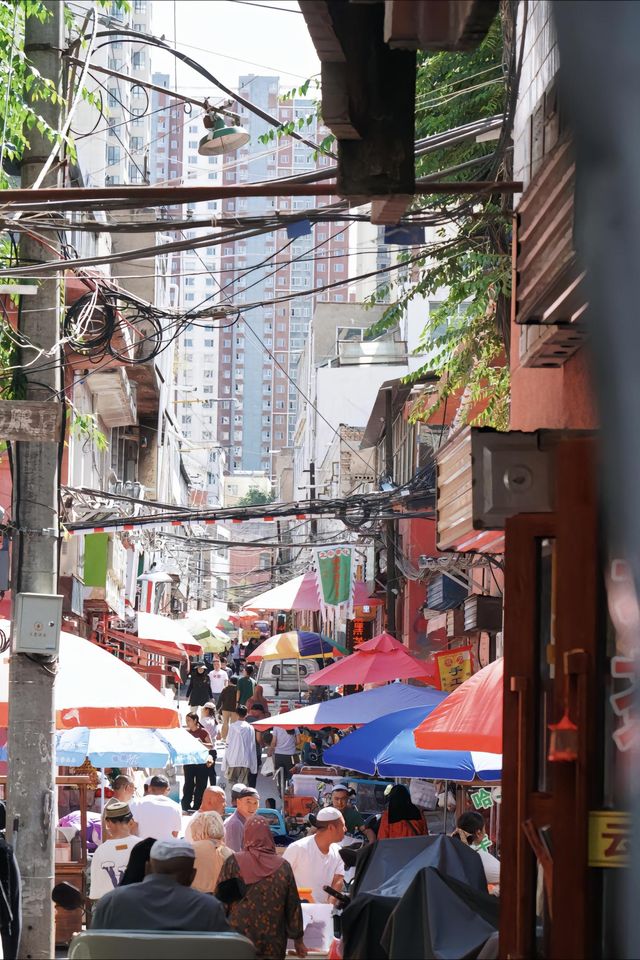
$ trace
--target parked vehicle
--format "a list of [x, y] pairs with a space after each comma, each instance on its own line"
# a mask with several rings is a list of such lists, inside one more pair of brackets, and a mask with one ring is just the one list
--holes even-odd
[[284, 660], [262, 660], [259, 667], [256, 682], [263, 687], [264, 696], [270, 701], [287, 700], [301, 701], [303, 695], [309, 694], [308, 688], [305, 681], [308, 677], [319, 669], [315, 659], [286, 659]]

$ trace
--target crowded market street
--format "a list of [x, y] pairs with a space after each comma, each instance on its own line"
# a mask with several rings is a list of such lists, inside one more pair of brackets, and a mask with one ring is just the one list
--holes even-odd
[[602, 960], [640, 957], [639, 867], [631, 845], [640, 806], [638, 698], [640, 651], [640, 327], [636, 320], [640, 225], [640, 1], [602, 0], [1, 0], [0, 5], [0, 824], [0, 960], [283, 960], [294, 957], [328, 960]]

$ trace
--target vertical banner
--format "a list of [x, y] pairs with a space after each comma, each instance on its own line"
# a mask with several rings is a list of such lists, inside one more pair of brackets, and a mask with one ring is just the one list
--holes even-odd
[[472, 650], [470, 646], [455, 648], [451, 650], [437, 652], [433, 654], [437, 666], [440, 683], [440, 689], [446, 692], [451, 692], [471, 676], [473, 672]]
[[352, 615], [355, 578], [355, 561], [354, 550], [352, 546], [337, 546], [339, 547], [315, 548], [313, 552], [317, 587], [323, 615], [326, 616], [327, 608], [344, 609], [347, 618]]

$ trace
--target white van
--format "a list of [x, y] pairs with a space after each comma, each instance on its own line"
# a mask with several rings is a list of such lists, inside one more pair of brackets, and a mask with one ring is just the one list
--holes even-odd
[[309, 693], [309, 688], [305, 682], [306, 678], [320, 669], [314, 659], [283, 659], [281, 660], [261, 660], [256, 679], [256, 683], [262, 685], [264, 697], [270, 700], [287, 699], [292, 697], [298, 699], [304, 694]]

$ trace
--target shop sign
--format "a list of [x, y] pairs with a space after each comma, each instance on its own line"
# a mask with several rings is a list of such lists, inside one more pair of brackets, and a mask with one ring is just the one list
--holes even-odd
[[433, 655], [438, 668], [440, 683], [440, 689], [446, 692], [451, 692], [471, 676], [473, 671], [472, 656], [472, 649], [469, 645], [448, 651], [437, 652]]
[[617, 811], [596, 810], [589, 812], [589, 866], [593, 867], [618, 868], [627, 866], [629, 862], [631, 835], [631, 818], [627, 812]]
[[485, 788], [481, 788], [471, 794], [471, 798], [473, 805], [476, 810], [487, 809], [492, 808], [494, 801], [491, 791]]

